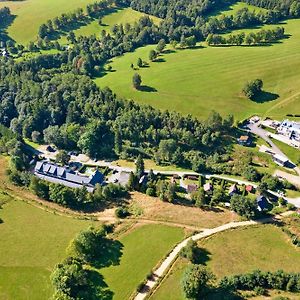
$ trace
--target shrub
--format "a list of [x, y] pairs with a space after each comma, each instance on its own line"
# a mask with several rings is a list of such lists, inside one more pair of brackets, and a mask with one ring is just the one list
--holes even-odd
[[121, 207], [120, 207], [116, 209], [115, 212], [116, 217], [121, 218], [125, 218], [130, 215], [130, 214], [127, 208]]

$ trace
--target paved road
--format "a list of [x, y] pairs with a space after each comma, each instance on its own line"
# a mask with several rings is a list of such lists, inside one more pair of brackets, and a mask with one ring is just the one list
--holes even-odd
[[269, 132], [265, 130], [258, 126], [262, 123], [258, 122], [256, 123], [247, 125], [251, 132], [252, 133], [260, 137], [266, 141], [270, 146], [270, 147], [274, 153], [278, 154], [287, 158], [287, 157], [274, 143], [269, 137]]
[[275, 221], [271, 218], [258, 221], [253, 221], [233, 222], [211, 229], [205, 229], [200, 233], [196, 234], [191, 237], [186, 239], [177, 245], [171, 252], [164, 260], [159, 267], [155, 270], [153, 274], [153, 278], [147, 281], [146, 285], [144, 290], [136, 295], [135, 300], [142, 300], [146, 298], [150, 292], [158, 282], [165, 274], [167, 270], [171, 267], [177, 257], [179, 253], [187, 244], [190, 239], [197, 241], [203, 238], [205, 238], [217, 233], [230, 229], [240, 227], [253, 225], [257, 224], [268, 223]]
[[[223, 179], [242, 185], [251, 185], [257, 189], [257, 184], [247, 181], [233, 178], [221, 175], [198, 173], [192, 171], [186, 172], [188, 171], [171, 171], [153, 170], [154, 174], [158, 174], [159, 173], [165, 175], [176, 175], [180, 177], [180, 185], [183, 187], [187, 187], [183, 182], [182, 178], [191, 175], [200, 175], [204, 176], [208, 179], [212, 178]], [[80, 154], [79, 156], [72, 156], [71, 161], [77, 162], [81, 162], [87, 164], [102, 167], [107, 167], [117, 172], [132, 172], [136, 171], [133, 168], [117, 166], [111, 162], [105, 161], [94, 161], [92, 160], [84, 154]], [[56, 153], [52, 153], [44, 150], [45, 147], [42, 148], [38, 149], [40, 155], [42, 155], [48, 159], [55, 159]], [[296, 199], [284, 197], [284, 199], [291, 203], [300, 208], [300, 198], [294, 198]], [[277, 197], [283, 197], [276, 192], [268, 190], [271, 194]], [[146, 173], [151, 170], [145, 170]]]

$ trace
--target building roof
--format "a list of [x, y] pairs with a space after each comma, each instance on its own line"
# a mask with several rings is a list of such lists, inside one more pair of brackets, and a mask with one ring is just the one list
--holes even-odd
[[257, 202], [257, 206], [258, 204], [259, 210], [267, 209], [266, 208], [268, 207], [268, 202], [265, 196], [261, 195], [259, 195], [256, 200]]
[[71, 170], [67, 167], [61, 167], [53, 163], [45, 161], [40, 161], [36, 163], [35, 170], [35, 175], [42, 179], [46, 180], [50, 182], [61, 184], [73, 188], [80, 188], [86, 186], [89, 191], [93, 191], [94, 187], [97, 183], [103, 183], [104, 177], [102, 173], [97, 170], [93, 175], [89, 177], [78, 174]]
[[231, 187], [229, 189], [229, 194], [233, 193], [237, 191], [237, 188], [236, 184], [235, 184], [231, 185]]
[[278, 161], [285, 163], [289, 161], [287, 157], [277, 154], [273, 155], [273, 158]]
[[194, 184], [189, 184], [187, 187], [188, 194], [189, 193], [191, 193], [197, 191], [198, 187], [198, 185]]
[[130, 173], [122, 171], [119, 176], [118, 180], [119, 184], [123, 185], [121, 186], [126, 186], [128, 184], [130, 177]]
[[246, 188], [245, 188], [247, 192], [250, 192], [255, 188], [251, 185], [247, 185]]
[[204, 191], [208, 191], [212, 190], [212, 186], [210, 182], [209, 182], [205, 184], [204, 185], [203, 187]]
[[244, 136], [240, 136], [239, 140], [241, 141], [245, 141], [245, 142], [249, 140], [251, 138], [249, 136], [245, 135]]

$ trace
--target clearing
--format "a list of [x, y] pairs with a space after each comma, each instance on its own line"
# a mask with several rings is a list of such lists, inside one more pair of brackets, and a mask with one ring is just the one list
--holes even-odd
[[234, 213], [225, 209], [217, 208], [210, 210], [204, 210], [191, 206], [186, 206], [182, 204], [174, 204], [162, 201], [162, 200], [139, 193], [133, 193], [131, 205], [132, 210], [140, 212], [141, 214], [139, 218], [164, 222], [178, 223], [193, 227], [204, 228], [213, 228], [233, 221], [237, 221], [239, 217]]

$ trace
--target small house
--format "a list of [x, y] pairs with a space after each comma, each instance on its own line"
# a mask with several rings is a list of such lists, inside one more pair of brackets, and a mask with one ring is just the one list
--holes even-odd
[[283, 167], [288, 165], [289, 160], [285, 157], [281, 155], [277, 154], [276, 154], [272, 156], [274, 162], [280, 166], [282, 166]]
[[262, 211], [268, 208], [268, 201], [266, 197], [262, 195], [259, 195], [256, 200], [259, 212], [260, 211]]
[[205, 192], [212, 192], [213, 188], [212, 184], [209, 182], [205, 184], [204, 184], [203, 188]]
[[247, 135], [240, 136], [237, 141], [239, 142], [237, 143], [243, 146], [250, 146], [252, 142], [251, 137]]
[[122, 171], [121, 171], [119, 175], [118, 182], [120, 185], [125, 186], [129, 183], [130, 175], [130, 173]]
[[251, 185], [247, 185], [245, 188], [245, 190], [249, 193], [253, 193], [254, 191], [254, 187]]
[[229, 189], [229, 196], [232, 196], [238, 192], [238, 188], [237, 188], [236, 184], [233, 184]]
[[198, 185], [194, 184], [189, 184], [187, 187], [187, 192], [190, 193], [196, 192], [198, 189]]

